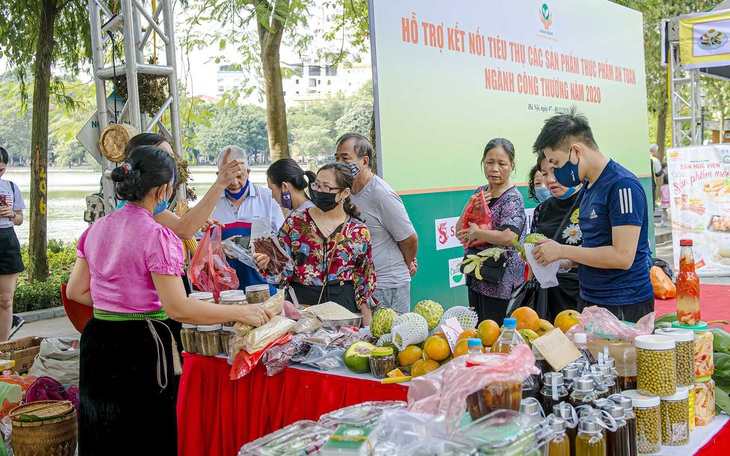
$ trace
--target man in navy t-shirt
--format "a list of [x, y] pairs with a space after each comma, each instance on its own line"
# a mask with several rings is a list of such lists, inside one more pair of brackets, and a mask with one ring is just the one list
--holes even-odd
[[573, 108], [570, 113], [555, 116], [547, 120], [533, 146], [535, 152], [543, 151], [554, 167], [555, 177], [562, 186], [571, 187], [585, 181], [586, 185], [581, 199], [579, 221], [583, 236], [582, 246], [562, 245], [551, 240], [544, 240], [533, 252], [535, 257], [542, 265], [561, 259], [568, 259], [579, 264], [580, 300], [578, 310], [594, 305], [606, 308], [622, 320], [634, 322], [654, 310], [654, 295], [650, 275], [651, 255], [648, 239], [648, 209], [645, 191], [635, 175], [602, 153], [597, 146], [586, 118]]

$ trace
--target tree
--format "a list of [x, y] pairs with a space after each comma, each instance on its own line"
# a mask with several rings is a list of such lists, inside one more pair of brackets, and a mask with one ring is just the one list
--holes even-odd
[[0, 49], [19, 79], [21, 98], [25, 104], [28, 96], [28, 76], [33, 78], [31, 137], [31, 160], [32, 166], [30, 196], [29, 246], [30, 262], [28, 276], [30, 281], [44, 281], [48, 276], [47, 253], [47, 217], [46, 206], [49, 123], [49, 106], [51, 93], [64, 105], [73, 108], [74, 99], [65, 95], [63, 82], [57, 78], [52, 78], [51, 65], [63, 67], [72, 74], [78, 74], [80, 63], [90, 58], [90, 38], [87, 1], [79, 0], [4, 0], [0, 5]]
[[[198, 46], [208, 46], [211, 42], [217, 43], [222, 53], [230, 42], [234, 44], [237, 52], [243, 56], [242, 66], [263, 79], [266, 104], [266, 121], [268, 136], [268, 144], [272, 160], [290, 156], [286, 119], [286, 109], [283, 91], [280, 49], [286, 30], [294, 30], [298, 25], [306, 26], [307, 0], [194, 0], [190, 3], [196, 11], [188, 21], [191, 27], [208, 23], [214, 24], [214, 31], [201, 36], [193, 33], [182, 39], [183, 45], [189, 49]], [[304, 49], [309, 39], [303, 35], [290, 34], [289, 39], [296, 48]], [[224, 57], [216, 57], [215, 64], [223, 61]]]
[[268, 143], [266, 124], [266, 113], [264, 109], [253, 105], [240, 106], [236, 105], [223, 105], [211, 110], [212, 116], [208, 124], [196, 126], [196, 148], [206, 155], [216, 156], [219, 150], [228, 145], [237, 145], [251, 154], [250, 160], [254, 162], [259, 160], [257, 156], [267, 149]]

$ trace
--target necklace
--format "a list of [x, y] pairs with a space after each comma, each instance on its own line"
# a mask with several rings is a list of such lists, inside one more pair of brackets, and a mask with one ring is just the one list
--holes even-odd
[[[323, 231], [323, 234], [325, 234], [325, 237], [329, 237], [333, 232], [340, 224], [341, 223], [337, 223], [334, 228], [330, 228], [325, 222], [325, 221], [324, 217], [320, 219], [320, 222], [323, 228], [325, 228], [326, 232]], [[315, 224], [320, 225], [316, 222], [315, 220]], [[345, 221], [341, 222], [344, 223], [344, 222]]]

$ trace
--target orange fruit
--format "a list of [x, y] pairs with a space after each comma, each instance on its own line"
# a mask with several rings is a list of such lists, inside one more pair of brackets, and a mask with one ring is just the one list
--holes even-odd
[[402, 377], [406, 375], [399, 369], [397, 368], [387, 373], [387, 377], [392, 378]]
[[493, 320], [485, 320], [480, 322], [477, 328], [477, 335], [481, 340], [484, 347], [489, 347], [495, 343], [498, 338], [500, 334], [500, 329], [498, 324]]
[[411, 368], [411, 377], [417, 377], [429, 373], [440, 367], [439, 363], [431, 359], [423, 359], [415, 362]]
[[546, 320], [542, 319], [540, 319], [540, 324], [538, 329], [536, 332], [540, 337], [554, 328], [553, 324]]
[[468, 340], [466, 339], [460, 339], [456, 344], [454, 348], [453, 355], [455, 357], [466, 355], [468, 352]]
[[554, 322], [554, 326], [561, 329], [565, 333], [571, 328], [575, 325], [579, 323], [578, 316], [581, 314], [575, 310], [564, 310], [557, 315]]
[[537, 313], [532, 308], [528, 307], [520, 307], [514, 311], [509, 317], [517, 319], [517, 329], [529, 329], [533, 331], [538, 331], [540, 323], [540, 319]]
[[398, 362], [400, 366], [410, 366], [422, 358], [423, 354], [422, 350], [417, 346], [413, 345], [409, 345], [403, 350], [399, 352], [398, 357]]
[[424, 349], [424, 353], [431, 359], [437, 361], [441, 361], [447, 358], [451, 355], [450, 347], [448, 341], [444, 338], [437, 336], [430, 336], [425, 342]]
[[477, 329], [474, 328], [465, 330], [458, 336], [457, 341], [464, 339], [475, 338], [477, 337]]

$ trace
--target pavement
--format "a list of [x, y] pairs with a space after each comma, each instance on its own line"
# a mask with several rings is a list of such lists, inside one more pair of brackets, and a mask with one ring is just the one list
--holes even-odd
[[[70, 337], [77, 338], [81, 336], [67, 318], [64, 309], [61, 307], [18, 314], [27, 321], [12, 338], [17, 339], [29, 336], [54, 337]], [[671, 229], [659, 227], [660, 212], [655, 213], [655, 234], [656, 256], [671, 265], [673, 264], [673, 246]], [[730, 285], [730, 277], [701, 277], [701, 283]]]

